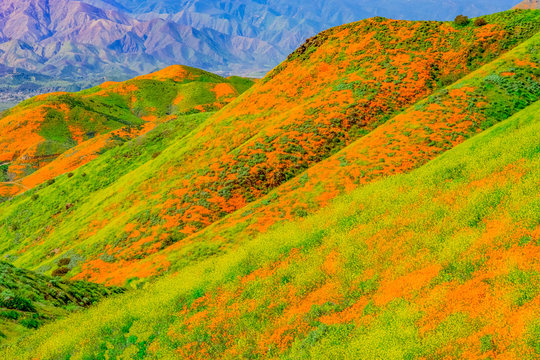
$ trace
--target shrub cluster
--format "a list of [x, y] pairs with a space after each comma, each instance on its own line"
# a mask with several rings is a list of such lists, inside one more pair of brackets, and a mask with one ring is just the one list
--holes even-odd
[[469, 18], [467, 16], [461, 15], [457, 15], [454, 21], [454, 23], [457, 25], [464, 26], [462, 25], [467, 25], [469, 22]]
[[8, 294], [4, 294], [0, 299], [0, 306], [10, 309], [28, 312], [36, 312], [36, 309], [30, 300], [23, 298], [18, 295]]
[[59, 267], [66, 266], [71, 262], [71, 259], [69, 258], [64, 258], [60, 259], [57, 263]]
[[52, 276], [58, 276], [58, 277], [66, 275], [70, 270], [69, 268], [65, 266], [62, 266], [56, 269], [52, 272]]
[[474, 21], [474, 25], [478, 27], [479, 27], [483, 26], [487, 24], [487, 21], [483, 18], [478, 18]]

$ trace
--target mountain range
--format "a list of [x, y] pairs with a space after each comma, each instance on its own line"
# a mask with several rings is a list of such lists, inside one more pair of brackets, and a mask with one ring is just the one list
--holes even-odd
[[[540, 11], [515, 9], [476, 18], [451, 21], [406, 21], [375, 17], [327, 29], [308, 39], [262, 79], [222, 76], [191, 67], [177, 65], [123, 82], [109, 82], [75, 93], [57, 93], [38, 95], [0, 114], [0, 254], [6, 278], [34, 285], [0, 289], [0, 358], [13, 359], [206, 359], [210, 358], [309, 359], [477, 359], [496, 358], [537, 359], [540, 354], [540, 239], [538, 217]], [[56, 300], [79, 290], [80, 294], [60, 303]], [[95, 293], [95, 304], [81, 300]]]
[[416, 1], [412, 7], [409, 0], [391, 1], [302, 1], [292, 4], [284, 0], [261, 1], [248, 0], [219, 2], [204, 0], [178, 1], [116, 1], [94, 0], [83, 1], [63, 0], [16, 0], [0, 2], [0, 62], [6, 73], [0, 86], [0, 100], [11, 105], [29, 96], [51, 91], [78, 90], [96, 85], [104, 81], [124, 80], [175, 64], [189, 65], [223, 75], [262, 76], [276, 65], [307, 38], [326, 28], [372, 16], [383, 16], [399, 19], [411, 19], [449, 20], [461, 12], [471, 16], [503, 10], [515, 5], [512, 0], [478, 1], [473, 4], [462, 0], [442, 3], [429, 0]]

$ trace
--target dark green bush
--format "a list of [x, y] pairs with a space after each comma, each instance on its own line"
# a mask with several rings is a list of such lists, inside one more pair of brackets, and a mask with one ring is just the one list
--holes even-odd
[[0, 306], [10, 309], [18, 310], [22, 311], [31, 312], [35, 312], [36, 310], [31, 301], [22, 297], [18, 295], [8, 296], [3, 297], [0, 301]]
[[67, 175], [68, 178], [70, 178], [74, 176], [75, 175], [71, 172], [70, 171]]
[[478, 27], [483, 26], [487, 24], [487, 21], [483, 18], [478, 18], [474, 21], [474, 25]]
[[55, 183], [55, 179], [49, 179], [47, 182], [48, 185], [51, 185]]
[[20, 314], [16, 311], [12, 310], [8, 310], [6, 311], [0, 311], [0, 317], [13, 320], [18, 320], [20, 316]]
[[33, 318], [29, 318], [31, 319], [24, 319], [19, 322], [19, 323], [27, 328], [32, 329], [36, 329], [38, 328], [40, 324], [38, 320]]
[[58, 264], [59, 267], [65, 266], [69, 264], [71, 260], [70, 258], [63, 258], [59, 260], [57, 264]]
[[34, 201], [38, 199], [39, 197], [39, 195], [37, 194], [33, 194], [31, 197], [32, 200]]
[[56, 269], [52, 272], [52, 276], [56, 276], [60, 277], [66, 275], [70, 270], [69, 268], [65, 266], [62, 266]]
[[469, 18], [467, 16], [461, 15], [457, 15], [454, 21], [454, 23], [457, 25], [464, 26], [462, 25], [467, 25], [469, 22]]

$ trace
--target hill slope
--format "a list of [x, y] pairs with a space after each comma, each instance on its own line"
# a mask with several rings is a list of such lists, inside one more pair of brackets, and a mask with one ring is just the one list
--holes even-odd
[[252, 239], [235, 251], [190, 266], [147, 287], [103, 302], [86, 312], [73, 315], [12, 344], [4, 353], [4, 357], [21, 359], [77, 357], [98, 358], [129, 356], [165, 359], [256, 356], [262, 358], [436, 358], [444, 356], [451, 359], [497, 357], [531, 359], [538, 357], [540, 283], [539, 242], [536, 193], [540, 162], [537, 143], [540, 103], [536, 102], [502, 123], [478, 135], [410, 174], [391, 177], [358, 189], [317, 214]]
[[[42, 95], [26, 101], [5, 112], [0, 119], [0, 162], [3, 166], [0, 176], [0, 181], [9, 183], [0, 184], [0, 196], [13, 194], [33, 187], [86, 163], [95, 158], [106, 149], [128, 139], [144, 134], [157, 124], [188, 113], [214, 111], [224, 106], [252, 84], [251, 80], [236, 78], [227, 79], [197, 69], [181, 66], [173, 66], [160, 71], [120, 83], [105, 83], [97, 87], [74, 94], [64, 93]], [[62, 155], [64, 161], [59, 164], [50, 164]], [[46, 166], [50, 171], [34, 172]]]
[[[234, 248], [253, 231], [263, 231], [277, 221], [306, 214], [339, 194], [378, 177], [415, 168], [478, 131], [506, 118], [539, 98], [540, 94], [535, 76], [538, 36], [523, 42], [538, 30], [538, 12], [514, 11], [486, 17], [490, 24], [484, 27], [456, 27], [449, 23], [392, 21], [378, 18], [330, 30], [309, 41], [270, 75], [225, 108], [173, 143], [159, 141], [157, 135], [146, 139], [160, 149], [155, 157], [135, 145], [110, 154], [80, 170], [72, 178], [62, 177], [53, 185], [4, 204], [0, 217], [2, 252], [18, 265], [50, 272], [57, 258], [70, 250], [86, 260], [67, 274], [113, 284], [121, 284], [160, 273], [171, 266], [176, 269], [203, 258]], [[524, 44], [449, 88], [444, 86], [499, 56], [501, 52], [520, 42]], [[130, 155], [131, 148], [143, 155], [135, 167], [119, 165]], [[438, 91], [429, 100], [410, 106], [434, 91]], [[402, 142], [402, 147], [388, 148], [388, 141]], [[343, 177], [343, 172], [351, 173], [353, 178]]]

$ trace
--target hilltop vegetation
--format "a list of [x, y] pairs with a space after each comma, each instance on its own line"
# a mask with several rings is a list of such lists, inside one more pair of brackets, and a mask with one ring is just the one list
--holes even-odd
[[[0, 202], [0, 253], [11, 264], [43, 274], [135, 289], [13, 341], [4, 349], [7, 358], [242, 358], [470, 358], [505, 357], [522, 359], [540, 357], [537, 340], [539, 322], [538, 203], [534, 197], [538, 179], [538, 120], [540, 93], [540, 11], [514, 10], [464, 22], [411, 22], [375, 18], [330, 29], [310, 39], [260, 82], [234, 77], [226, 79], [192, 68], [174, 67], [124, 83], [107, 84], [75, 94], [55, 94], [25, 102], [11, 112], [53, 106], [57, 101], [69, 108], [101, 115], [113, 124], [93, 139], [85, 139], [20, 181], [33, 189]], [[58, 132], [60, 121], [45, 116], [36, 120], [46, 141], [65, 144], [74, 131]], [[107, 151], [94, 140], [101, 136], [114, 145]], [[11, 176], [11, 165], [0, 165], [0, 176]], [[58, 265], [69, 257], [70, 267]], [[96, 145], [97, 156], [87, 156]]]

